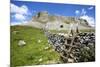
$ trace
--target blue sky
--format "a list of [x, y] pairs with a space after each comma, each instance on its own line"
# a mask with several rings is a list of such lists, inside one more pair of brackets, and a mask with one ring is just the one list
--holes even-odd
[[55, 15], [70, 16], [80, 16], [86, 19], [88, 18], [89, 21], [89, 17], [93, 22], [95, 19], [95, 6], [91, 5], [83, 5], [69, 4], [50, 3], [36, 2], [27, 2], [23, 1], [25, 2], [21, 1], [11, 1], [11, 23], [19, 23], [24, 22], [30, 20], [31, 20], [32, 16], [34, 16], [37, 12], [44, 11], [49, 11], [47, 12], [51, 15]]

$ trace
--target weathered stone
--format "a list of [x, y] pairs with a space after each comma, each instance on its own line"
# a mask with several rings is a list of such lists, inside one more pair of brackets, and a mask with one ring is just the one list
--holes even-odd
[[19, 40], [18, 44], [19, 46], [23, 46], [27, 44], [26, 43], [24, 40]]
[[[61, 57], [63, 62], [66, 63], [66, 62], [70, 63], [74, 62], [87, 61], [83, 59], [88, 59], [86, 60], [90, 61], [95, 59], [91, 57], [95, 57], [94, 54], [94, 48], [95, 50], [94, 46], [91, 46], [90, 43], [93, 45], [95, 45], [95, 36], [93, 33], [91, 36], [91, 33], [80, 33], [77, 35], [73, 37], [74, 36], [66, 37], [64, 35], [60, 34], [50, 34], [52, 33], [48, 34], [47, 35], [50, 45], [52, 45], [56, 52], [57, 51], [60, 55]], [[92, 49], [93, 52], [89, 51]]]

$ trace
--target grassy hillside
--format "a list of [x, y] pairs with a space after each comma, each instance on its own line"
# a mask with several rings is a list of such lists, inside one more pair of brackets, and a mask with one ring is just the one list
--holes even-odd
[[[59, 56], [52, 48], [48, 43], [46, 37], [45, 37], [43, 32], [42, 30], [30, 27], [20, 26], [11, 26], [11, 67], [21, 66], [26, 65], [30, 65], [45, 64], [58, 63], [59, 59]], [[23, 40], [27, 43], [26, 44], [25, 46], [19, 46], [18, 44], [19, 40]], [[40, 42], [37, 41], [41, 40], [40, 41]], [[45, 48], [48, 47], [48, 49]]]

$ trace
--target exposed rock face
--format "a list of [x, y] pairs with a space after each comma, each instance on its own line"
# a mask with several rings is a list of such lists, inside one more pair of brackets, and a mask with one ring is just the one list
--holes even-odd
[[[48, 29], [53, 30], [65, 30], [70, 28], [70, 24], [75, 24], [79, 23], [79, 29], [89, 29], [93, 27], [89, 26], [88, 22], [86, 20], [79, 18], [74, 17], [60, 16], [56, 15], [58, 16], [53, 15], [49, 15], [47, 11], [45, 11], [37, 13], [35, 16], [34, 15], [31, 21], [23, 25], [30, 26], [32, 26], [38, 28], [43, 28], [46, 24], [48, 27]], [[62, 27], [61, 28], [61, 26], [62, 26]]]
[[48, 22], [48, 18], [49, 20], [48, 16], [49, 18], [48, 12], [44, 11], [45, 12], [39, 12], [36, 16], [36, 20], [39, 22], [44, 23]]

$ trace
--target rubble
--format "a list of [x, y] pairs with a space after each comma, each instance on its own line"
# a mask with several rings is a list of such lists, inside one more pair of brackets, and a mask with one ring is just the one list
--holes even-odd
[[49, 41], [48, 42], [52, 45], [55, 50], [56, 51], [60, 54], [61, 58], [65, 64], [66, 63], [78, 62], [93, 61], [95, 60], [95, 34], [92, 32], [85, 32], [83, 33], [78, 33], [75, 37], [71, 36], [66, 38], [64, 35], [55, 34], [49, 33], [47, 36], [47, 37]]

